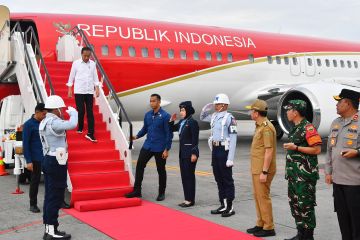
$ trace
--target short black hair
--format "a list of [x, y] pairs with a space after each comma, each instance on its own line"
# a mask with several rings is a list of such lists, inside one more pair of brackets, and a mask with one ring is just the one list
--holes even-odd
[[353, 108], [357, 110], [359, 107], [359, 102], [360, 101], [356, 100], [349, 99], [350, 102]]
[[258, 111], [254, 110], [259, 113], [259, 115], [263, 117], [267, 117], [267, 111]]
[[91, 48], [86, 46], [87, 47], [83, 47], [81, 50], [81, 55], [84, 51], [88, 51], [92, 52], [92, 49]]
[[38, 103], [35, 108], [35, 112], [41, 112], [47, 109], [45, 109], [45, 104], [43, 103]]
[[152, 97], [156, 97], [160, 102], [161, 100], [161, 96], [158, 94], [155, 93], [150, 96]]

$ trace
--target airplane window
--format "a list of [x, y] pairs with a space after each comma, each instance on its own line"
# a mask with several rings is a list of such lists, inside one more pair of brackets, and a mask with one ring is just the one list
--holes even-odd
[[313, 65], [313, 62], [311, 58], [307, 58], [308, 65], [311, 66]]
[[248, 56], [249, 60], [250, 63], [254, 63], [254, 55], [253, 54], [249, 54]]
[[107, 56], [108, 56], [109, 52], [109, 49], [107, 45], [103, 45], [101, 48], [102, 52], [102, 55]]
[[186, 60], [187, 56], [186, 54], [186, 50], [180, 50], [180, 55], [181, 59], [182, 59]]
[[320, 66], [322, 65], [321, 60], [322, 59], [317, 59], [317, 66], [321, 67]]
[[211, 52], [206, 52], [206, 60], [211, 61], [212, 60], [212, 56]]
[[340, 64], [343, 69], [345, 66], [345, 64], [343, 60], [340, 60]]
[[155, 48], [154, 50], [154, 54], [155, 58], [161, 58], [161, 50], [159, 48]]
[[327, 58], [325, 61], [326, 66], [329, 67], [330, 67], [330, 62]]
[[289, 65], [289, 58], [288, 57], [284, 57], [284, 61], [286, 65]]
[[272, 56], [267, 56], [268, 63], [271, 64], [273, 63], [273, 59]]
[[356, 61], [354, 61], [354, 67], [357, 68], [358, 68], [358, 62]]
[[174, 59], [174, 50], [173, 49], [169, 49], [168, 52], [168, 58], [170, 59]]
[[336, 67], [337, 67], [337, 60], [334, 59], [333, 62], [333, 66]]
[[281, 64], [281, 57], [277, 56], [276, 57], [276, 62], [277, 64]]
[[216, 54], [217, 61], [222, 61], [222, 53], [218, 52]]
[[131, 57], [135, 57], [136, 56], [136, 52], [134, 46], [133, 48], [132, 46], [128, 48], [130, 58]]
[[194, 51], [193, 54], [194, 61], [195, 60], [199, 60], [199, 52], [198, 51]]
[[118, 46], [115, 48], [115, 52], [116, 56], [122, 56], [122, 47]]
[[233, 62], [233, 54], [232, 53], [228, 53], [227, 58], [228, 63], [229, 62]]
[[351, 61], [347, 61], [348, 68], [351, 68], [352, 66]]
[[298, 63], [298, 61], [296, 57], [292, 57], [293, 65], [297, 65]]
[[149, 48], [142, 48], [141, 50], [142, 54], [142, 58], [143, 57], [147, 58], [149, 56], [148, 49]]

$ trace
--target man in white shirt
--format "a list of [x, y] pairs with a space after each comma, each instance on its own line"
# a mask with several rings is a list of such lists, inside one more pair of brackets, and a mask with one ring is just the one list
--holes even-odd
[[74, 61], [71, 70], [68, 82], [66, 85], [68, 86], [68, 96], [70, 99], [73, 95], [73, 91], [72, 87], [74, 86], [75, 101], [79, 115], [78, 120], [78, 129], [77, 131], [80, 135], [83, 131], [84, 121], [85, 108], [86, 106], [86, 111], [88, 126], [88, 132], [85, 137], [89, 140], [93, 142], [97, 141], [94, 136], [94, 126], [93, 103], [93, 98], [94, 92], [96, 97], [100, 96], [99, 95], [99, 85], [100, 85], [97, 73], [96, 63], [90, 59], [92, 49], [88, 47], [83, 47], [81, 51], [82, 58]]

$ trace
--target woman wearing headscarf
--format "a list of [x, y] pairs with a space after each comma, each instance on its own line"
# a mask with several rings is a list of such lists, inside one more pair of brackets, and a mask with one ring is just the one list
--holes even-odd
[[180, 145], [179, 152], [179, 161], [182, 181], [184, 193], [185, 201], [179, 204], [179, 206], [184, 207], [192, 207], [195, 203], [195, 171], [197, 160], [199, 156], [198, 142], [199, 140], [199, 129], [198, 122], [194, 120], [192, 116], [195, 112], [191, 101], [186, 101], [179, 104], [181, 120], [175, 124], [176, 114], [173, 114], [170, 121], [170, 126], [173, 132], [178, 131], [179, 133], [179, 141]]

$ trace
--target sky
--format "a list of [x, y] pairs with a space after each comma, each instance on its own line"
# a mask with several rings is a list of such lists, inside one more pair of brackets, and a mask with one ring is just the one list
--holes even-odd
[[32, 12], [78, 14], [113, 16], [145, 19], [223, 27], [286, 34], [300, 35], [360, 42], [360, 0], [354, 0], [260, 0], [155, 0], [103, 0], [99, 1], [83, 0], [4, 0], [0, 4], [5, 5], [13, 12]]

